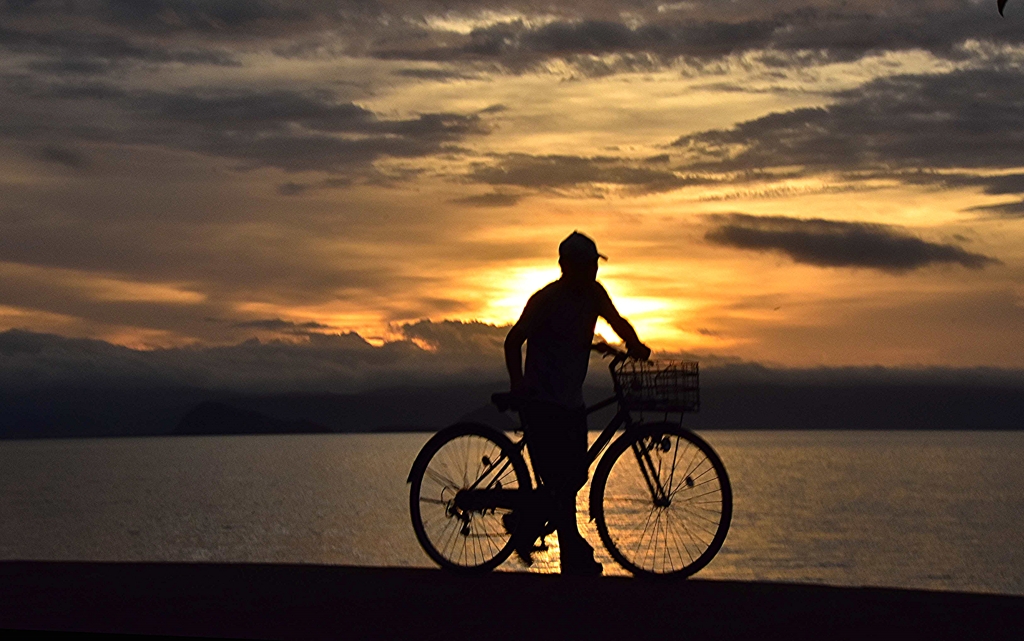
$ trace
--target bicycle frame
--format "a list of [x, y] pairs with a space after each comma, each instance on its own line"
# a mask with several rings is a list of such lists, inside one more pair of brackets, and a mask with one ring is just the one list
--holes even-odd
[[[524, 493], [520, 490], [507, 490], [489, 487], [477, 488], [487, 478], [500, 478], [512, 463], [507, 457], [504, 461], [485, 462], [485, 470], [470, 487], [458, 493], [455, 499], [456, 506], [463, 510], [474, 511], [499, 508], [516, 509], [524, 500]], [[622, 395], [616, 384], [615, 394], [586, 408], [585, 413], [589, 415], [615, 404], [619, 404], [619, 409], [587, 451], [587, 469], [591, 468], [621, 428], [629, 429], [635, 425], [629, 410], [622, 402]], [[650, 448], [642, 448], [634, 443], [633, 450], [649, 490], [656, 503], [665, 502], [667, 497], [656, 468], [650, 456]], [[623, 352], [614, 351], [615, 356], [609, 366], [610, 371], [626, 357]], [[514, 444], [520, 453], [528, 445], [526, 435]], [[539, 490], [543, 486], [535, 470], [532, 471]], [[524, 431], [529, 427], [524, 422]]]
[[[516, 509], [524, 500], [524, 493], [520, 490], [508, 490], [490, 487], [478, 488], [485, 479], [501, 478], [512, 463], [508, 456], [495, 461], [485, 461], [485, 469], [469, 488], [460, 491], [455, 498], [455, 505], [463, 510], [472, 511], [497, 508]], [[623, 425], [632, 425], [632, 418], [627, 410], [621, 407], [588, 450], [588, 469], [595, 463], [604, 449]], [[616, 394], [586, 409], [588, 415], [612, 405], [619, 400]], [[525, 435], [513, 444], [520, 454], [528, 444], [528, 439]], [[543, 486], [535, 470], [531, 470], [538, 486], [533, 491], [538, 490]], [[524, 431], [528, 426], [524, 424]]]
[[[564, 506], [529, 459], [544, 453], [527, 445], [542, 445], [530, 419], [544, 423], [537, 428], [557, 430], [563, 420], [582, 430], [587, 420], [596, 428], [584, 442], [578, 431], [574, 438], [579, 449], [573, 457], [589, 474], [589, 515], [606, 550], [617, 563], [637, 576], [689, 576], [706, 566], [722, 547], [732, 516], [732, 488], [720, 458], [703, 439], [680, 424], [685, 413], [699, 410], [697, 363], [682, 361], [624, 362], [628, 355], [600, 344], [594, 350], [616, 356], [609, 366], [615, 394], [559, 419], [529, 397], [506, 392], [493, 394], [490, 401], [500, 410], [518, 412], [522, 423], [515, 436], [476, 422], [460, 422], [440, 431], [423, 446], [410, 472], [410, 510], [416, 535], [427, 554], [443, 568], [459, 571], [493, 570], [516, 550], [527, 562], [539, 539], [558, 531], [557, 517]], [[552, 450], [552, 465], [559, 465], [557, 448]]]

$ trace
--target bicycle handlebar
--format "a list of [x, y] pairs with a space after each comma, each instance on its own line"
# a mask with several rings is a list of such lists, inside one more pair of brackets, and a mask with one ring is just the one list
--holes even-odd
[[[626, 352], [615, 348], [603, 342], [599, 342], [591, 345], [590, 350], [608, 356], [613, 357], [609, 365], [609, 369], [613, 374], [613, 381], [615, 380], [614, 375], [614, 371], [616, 367], [628, 358], [635, 358]], [[502, 412], [509, 410], [516, 411], [520, 409], [522, 401], [524, 401], [525, 397], [509, 392], [492, 393], [491, 402]]]
[[605, 356], [613, 356], [612, 360], [609, 365], [609, 369], [612, 370], [626, 359], [631, 357], [628, 353], [610, 346], [606, 343], [601, 342], [591, 345], [591, 350], [602, 354]]

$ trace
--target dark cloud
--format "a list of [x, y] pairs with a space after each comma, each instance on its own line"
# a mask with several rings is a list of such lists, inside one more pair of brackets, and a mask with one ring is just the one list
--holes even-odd
[[109, 69], [113, 64], [123, 62], [164, 63], [176, 63], [227, 66], [236, 66], [240, 64], [234, 55], [222, 48], [186, 48], [173, 46], [160, 42], [138, 41], [124, 35], [113, 34], [105, 30], [93, 31], [82, 31], [69, 28], [67, 24], [56, 21], [39, 29], [11, 29], [0, 25], [0, 47], [13, 52], [49, 56], [49, 60], [32, 62], [36, 69], [48, 70], [58, 73], [76, 72], [90, 74]]
[[136, 350], [97, 340], [74, 339], [19, 330], [0, 331], [0, 386], [9, 391], [64, 386], [100, 388], [192, 387], [250, 392], [325, 391], [341, 392], [415, 384], [434, 384], [457, 381], [503, 380], [505, 376], [501, 344], [507, 329], [476, 323], [447, 322], [435, 324], [425, 321], [395, 329], [405, 336], [376, 348], [354, 333], [334, 334], [310, 333], [298, 340], [261, 342], [255, 339], [224, 347]]
[[82, 169], [87, 168], [91, 164], [88, 157], [83, 153], [77, 150], [65, 147], [53, 145], [48, 145], [41, 148], [39, 152], [39, 156], [43, 161], [59, 164], [74, 169]]
[[35, 71], [60, 75], [97, 75], [104, 74], [112, 70], [112, 64], [108, 61], [100, 59], [66, 58], [61, 58], [28, 63], [28, 68]]
[[[338, 178], [329, 178], [310, 183], [300, 183], [291, 181], [280, 184], [277, 188], [278, 193], [285, 196], [301, 196], [316, 191], [326, 189], [334, 189], [351, 186], [356, 183], [355, 177], [349, 176]], [[369, 173], [365, 176], [366, 182], [373, 182], [379, 178], [379, 174]]]
[[258, 91], [217, 95], [201, 95], [186, 93], [152, 93], [123, 94], [122, 103], [134, 110], [158, 118], [185, 124], [193, 124], [214, 130], [240, 130], [277, 131], [296, 125], [312, 131], [341, 132], [371, 132], [382, 125], [371, 112], [349, 102], [336, 102], [334, 96], [328, 93], [306, 93], [280, 90], [262, 92]]
[[422, 33], [421, 37], [376, 47], [375, 55], [383, 58], [443, 61], [472, 60], [496, 60], [511, 68], [522, 68], [551, 57], [585, 62], [588, 57], [618, 54], [626, 64], [681, 58], [698, 62], [746, 52], [765, 52], [763, 63], [780, 67], [803, 66], [805, 53], [813, 53], [818, 61], [853, 60], [876, 52], [924, 50], [945, 58], [963, 59], [966, 55], [961, 46], [966, 40], [1016, 45], [1024, 41], [1019, 25], [995, 19], [992, 7], [964, 1], [917, 3], [910, 9], [896, 2], [844, 3], [844, 7], [810, 1], [802, 2], [769, 2], [737, 8], [694, 5], [684, 20], [678, 12], [657, 12], [657, 4], [632, 3], [629, 24], [620, 16], [597, 17], [598, 11], [577, 10], [573, 15], [549, 22], [514, 20], [479, 28], [460, 38], [450, 33]]
[[980, 187], [985, 194], [1000, 195], [1024, 193], [1024, 174], [1016, 173], [991, 175], [926, 171], [901, 173], [901, 179], [908, 184], [932, 185], [948, 188]]
[[278, 318], [264, 319], [236, 322], [231, 324], [232, 327], [246, 329], [260, 329], [281, 332], [306, 332], [313, 330], [332, 329], [331, 326], [313, 321], [298, 323]]
[[710, 182], [707, 178], [694, 175], [681, 175], [666, 169], [653, 169], [622, 159], [610, 157], [586, 157], [562, 155], [539, 156], [524, 154], [509, 154], [501, 157], [495, 164], [480, 164], [471, 171], [470, 179], [484, 184], [517, 186], [538, 189], [562, 189], [598, 184], [608, 184], [622, 187], [633, 192], [651, 192], [664, 191]]
[[522, 199], [522, 195], [494, 192], [496, 193], [490, 193], [474, 195], [454, 200], [455, 203], [478, 207], [510, 207], [515, 205]]
[[[254, 92], [223, 96], [151, 93], [127, 96], [121, 101], [134, 112], [156, 123], [172, 123], [178, 127], [165, 142], [214, 155], [238, 158], [255, 164], [297, 171], [308, 170], [342, 171], [354, 166], [367, 166], [382, 156], [413, 157], [432, 155], [468, 135], [486, 132], [478, 116], [443, 113], [422, 114], [411, 119], [383, 120], [353, 103], [335, 102], [332, 95], [276, 91], [266, 93]], [[351, 136], [338, 136], [334, 134], [355, 134]]]
[[[504, 2], [454, 2], [375, 0], [79, 0], [75, 2], [55, 0], [1, 4], [0, 48], [49, 56], [54, 60], [173, 62], [189, 64], [238, 64], [237, 53], [255, 48], [285, 56], [368, 55], [389, 59], [495, 63], [510, 71], [533, 68], [554, 57], [572, 62], [584, 73], [599, 75], [621, 69], [653, 68], [679, 58], [699, 65], [734, 54], [758, 53], [769, 67], [805, 66], [807, 54], [819, 61], [855, 59], [875, 52], [924, 50], [949, 59], [964, 59], [963, 42], [972, 41], [1014, 46], [1024, 42], [1024, 32], [1014, 20], [1000, 20], [991, 6], [963, 0], [936, 0], [909, 5], [893, 0], [855, 0], [837, 5], [826, 0], [768, 0], [758, 3], [693, 3], [684, 11], [666, 10], [666, 4], [655, 0], [538, 2], [531, 0]], [[520, 13], [521, 18], [477, 28], [467, 34], [450, 31], [432, 17], [478, 18], [487, 12]], [[464, 72], [408, 69], [398, 74], [440, 80], [461, 76]], [[598, 62], [596, 58], [616, 56], [615, 62]]]
[[[48, 109], [60, 113], [57, 119], [51, 111], [23, 108], [19, 114], [9, 114], [7, 126], [0, 122], [0, 133], [23, 138], [57, 138], [91, 142], [151, 145], [240, 160], [244, 167], [270, 166], [290, 171], [316, 170], [339, 173], [366, 173], [377, 159], [384, 157], [415, 158], [453, 150], [455, 144], [468, 136], [488, 133], [486, 125], [478, 114], [427, 113], [404, 119], [384, 119], [327, 91], [233, 91], [181, 92], [133, 91], [102, 82], [68, 83], [29, 82], [12, 89], [23, 97], [43, 101]], [[100, 101], [107, 111], [122, 116], [111, 123], [77, 119], [78, 101]], [[285, 187], [284, 192], [297, 193], [303, 188]]]
[[[20, 330], [0, 331], [0, 385], [8, 395], [27, 391], [66, 388], [137, 390], [167, 388], [194, 388], [248, 393], [347, 392], [412, 385], [436, 387], [455, 384], [503, 383], [506, 379], [501, 343], [508, 328], [457, 322], [432, 323], [422, 322], [397, 328], [406, 335], [377, 348], [353, 333], [310, 336], [298, 341], [261, 341], [254, 339], [228, 346], [137, 350], [97, 340], [69, 338]], [[755, 363], [690, 354], [672, 356], [702, 361], [702, 383], [706, 390], [735, 385], [773, 385], [777, 393], [787, 387], [811, 386], [819, 392], [830, 387], [877, 385], [891, 386], [954, 385], [965, 388], [994, 387], [1017, 389], [1024, 385], [1024, 372], [1018, 369], [984, 368], [906, 368], [860, 367], [789, 369], [768, 367]], [[595, 360], [593, 382], [606, 387], [607, 375]]]
[[275, 2], [264, 0], [248, 0], [244, 3], [233, 0], [108, 0], [106, 4], [110, 16], [117, 22], [156, 31], [181, 31], [185, 30], [220, 31], [227, 29], [235, 29], [263, 22], [288, 22], [308, 19], [310, 15], [304, 10], [302, 2]]
[[290, 181], [285, 183], [280, 184], [277, 189], [281, 195], [290, 196], [302, 195], [308, 192], [313, 188], [309, 185]]
[[35, 26], [49, 22], [79, 26], [88, 25], [97, 30], [102, 26], [120, 26], [135, 33], [164, 35], [191, 32], [220, 34], [258, 31], [264, 27], [282, 28], [290, 23], [306, 22], [320, 15], [326, 15], [331, 3], [314, 0], [248, 0], [242, 3], [231, 0], [77, 0], [70, 2], [63, 0], [43, 0], [29, 1], [7, 1], [0, 9], [0, 15], [19, 20], [22, 25]]
[[978, 184], [982, 185], [984, 193], [995, 195], [1013, 194], [1024, 193], [1024, 174], [1017, 173], [1003, 175], [991, 176], [971, 177]]
[[508, 331], [508, 327], [501, 327], [475, 321], [470, 322], [450, 321], [434, 322], [422, 320], [415, 323], [403, 324], [400, 328], [403, 335], [409, 339], [418, 339], [440, 352], [466, 354], [494, 354], [503, 353], [503, 343]]
[[459, 80], [476, 78], [477, 76], [453, 70], [443, 69], [434, 69], [413, 68], [409, 69], [402, 69], [393, 73], [398, 76], [425, 80], [438, 81]]
[[732, 214], [709, 216], [714, 225], [705, 235], [706, 240], [715, 244], [744, 250], [781, 252], [796, 262], [823, 267], [841, 267], [870, 268], [895, 273], [905, 272], [937, 264], [955, 264], [971, 269], [980, 269], [992, 264], [999, 264], [998, 260], [979, 254], [969, 252], [958, 246], [928, 242], [892, 226], [854, 222], [838, 222], [819, 219], [801, 219], [777, 216], [767, 217]]
[[550, 57], [566, 58], [616, 53], [657, 55], [668, 58], [683, 56], [707, 57], [720, 56], [754, 47], [770, 45], [772, 32], [778, 27], [775, 23], [756, 21], [741, 23], [703, 22], [642, 25], [634, 28], [617, 21], [583, 19], [576, 21], [557, 21], [534, 27], [521, 20], [502, 23], [474, 30], [457, 44], [432, 46], [429, 40], [391, 48], [379, 48], [373, 54], [380, 58], [440, 61], [477, 60], [498, 60], [511, 67], [522, 67]]
[[983, 206], [969, 208], [967, 211], [990, 215], [997, 217], [1008, 218], [1024, 218], [1024, 201], [1003, 204]]
[[[851, 90], [838, 93], [835, 105], [772, 114], [739, 124], [728, 130], [716, 130], [680, 137], [672, 146], [692, 159], [690, 170], [741, 172], [784, 167], [801, 167], [805, 173], [878, 171], [913, 181], [955, 179], [917, 173], [919, 169], [1017, 167], [1024, 138], [1024, 74], [1008, 70], [970, 70], [936, 75], [906, 75], [876, 80]], [[1013, 188], [1020, 182], [1017, 177], [974, 179], [996, 190]]]

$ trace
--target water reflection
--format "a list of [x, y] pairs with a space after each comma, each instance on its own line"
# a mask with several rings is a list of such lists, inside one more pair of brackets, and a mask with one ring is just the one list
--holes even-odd
[[[431, 566], [416, 541], [409, 519], [407, 473], [427, 434], [223, 437], [1, 442], [0, 451], [0, 558], [144, 561], [226, 561]], [[983, 591], [1024, 594], [1024, 478], [1022, 433], [742, 432], [704, 432], [723, 459], [733, 482], [734, 508], [732, 527], [722, 550], [699, 578], [774, 580]], [[580, 494], [580, 528], [594, 545], [607, 574], [624, 573], [607, 555], [586, 512], [589, 485]], [[557, 572], [557, 537], [548, 536], [548, 551], [536, 553], [532, 572]], [[512, 556], [500, 570], [527, 570]]]

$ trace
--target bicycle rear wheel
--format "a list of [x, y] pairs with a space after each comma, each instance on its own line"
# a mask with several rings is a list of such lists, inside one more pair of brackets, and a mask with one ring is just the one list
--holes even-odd
[[461, 490], [499, 490], [528, 492], [531, 487], [529, 472], [521, 453], [504, 434], [483, 425], [466, 423], [446, 428], [430, 439], [420, 452], [410, 472], [410, 512], [417, 539], [427, 554], [443, 568], [458, 571], [489, 571], [507, 559], [514, 547], [513, 538], [518, 520], [506, 517], [513, 512], [509, 507], [484, 507], [476, 509], [463, 509], [456, 504], [456, 494]]
[[626, 569], [638, 576], [653, 575], [689, 576], [706, 566], [722, 547], [730, 524], [732, 513], [732, 495], [730, 482], [720, 458], [706, 442], [691, 432], [675, 424], [661, 423], [639, 426], [630, 430], [612, 444], [596, 470], [591, 490], [590, 505], [602, 541], [613, 558]]

